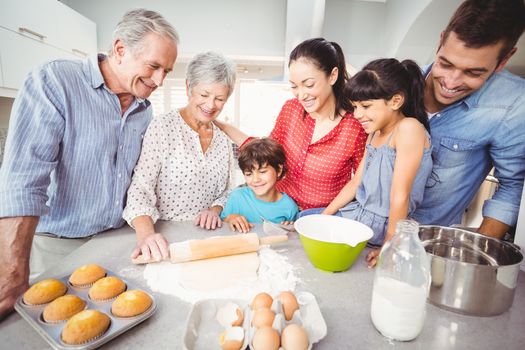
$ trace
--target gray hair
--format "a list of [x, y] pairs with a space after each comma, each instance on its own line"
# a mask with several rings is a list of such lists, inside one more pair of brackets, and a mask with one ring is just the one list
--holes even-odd
[[[113, 43], [119, 38], [126, 46], [130, 48], [132, 52], [138, 52], [142, 45], [142, 41], [149, 33], [154, 33], [172, 40], [175, 44], [179, 44], [179, 36], [177, 32], [169, 22], [161, 15], [157, 12], [145, 9], [136, 9], [126, 12], [121, 20], [117, 25], [113, 33]], [[112, 55], [112, 49], [109, 50], [109, 55]]]
[[228, 97], [230, 96], [234, 89], [236, 77], [236, 67], [234, 62], [224, 57], [221, 53], [211, 52], [200, 53], [194, 56], [188, 64], [186, 72], [186, 76], [188, 87], [190, 91], [197, 85], [201, 83], [205, 83], [209, 84], [214, 83], [218, 83], [226, 85], [229, 89], [228, 93]]

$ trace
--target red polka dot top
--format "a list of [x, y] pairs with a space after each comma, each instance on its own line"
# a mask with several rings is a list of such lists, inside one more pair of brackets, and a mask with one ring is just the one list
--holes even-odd
[[302, 210], [310, 208], [327, 206], [335, 197], [357, 169], [364, 152], [367, 136], [359, 122], [353, 117], [353, 113], [349, 112], [332, 130], [318, 141], [311, 143], [315, 125], [315, 120], [304, 109], [297, 99], [292, 99], [285, 103], [277, 119], [276, 124], [270, 136], [277, 141], [284, 147], [287, 159], [288, 172], [283, 180], [278, 183], [277, 188], [291, 196]]

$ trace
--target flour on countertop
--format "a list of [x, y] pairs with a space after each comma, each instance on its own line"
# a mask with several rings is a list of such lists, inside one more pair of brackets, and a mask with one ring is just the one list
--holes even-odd
[[257, 293], [264, 291], [271, 294], [275, 294], [284, 290], [294, 291], [296, 284], [300, 281], [294, 272], [294, 267], [290, 264], [285, 256], [267, 247], [263, 247], [259, 251], [260, 264], [257, 273], [257, 280], [240, 280], [232, 286], [223, 289], [206, 291], [188, 289], [184, 287], [180, 280], [183, 271], [181, 265], [165, 262], [147, 265], [144, 271], [144, 278], [151, 290], [158, 292], [175, 296], [185, 301], [193, 304], [197, 301], [205, 299], [219, 299], [221, 298], [251, 300]]

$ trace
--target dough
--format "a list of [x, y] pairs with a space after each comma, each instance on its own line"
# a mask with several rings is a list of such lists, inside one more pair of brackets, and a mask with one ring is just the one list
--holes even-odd
[[200, 260], [179, 264], [181, 266], [180, 283], [186, 289], [202, 291], [212, 291], [232, 287], [240, 283], [249, 283], [257, 280], [257, 271], [259, 267], [259, 257], [257, 252], [253, 252], [243, 254]]

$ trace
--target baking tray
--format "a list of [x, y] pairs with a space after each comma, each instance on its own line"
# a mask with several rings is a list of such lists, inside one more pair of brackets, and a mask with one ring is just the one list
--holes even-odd
[[114, 276], [120, 278], [126, 285], [126, 290], [140, 289], [149, 295], [152, 300], [152, 304], [148, 310], [138, 316], [123, 318], [115, 316], [111, 313], [111, 306], [114, 299], [106, 301], [95, 301], [90, 299], [88, 295], [89, 287], [77, 287], [70, 284], [68, 280], [70, 275], [65, 276], [61, 278], [55, 278], [65, 283], [68, 288], [66, 294], [71, 294], [76, 295], [86, 302], [86, 309], [92, 309], [100, 311], [109, 316], [110, 320], [110, 325], [107, 331], [102, 336], [84, 344], [76, 345], [71, 345], [64, 343], [61, 339], [61, 332], [68, 320], [57, 323], [48, 323], [43, 320], [42, 315], [44, 309], [48, 304], [37, 305], [33, 306], [27, 305], [23, 302], [23, 295], [18, 298], [14, 308], [54, 349], [63, 350], [67, 350], [94, 349], [99, 347], [150, 317], [156, 310], [157, 306], [154, 297], [147, 291], [142, 288], [137, 286], [118, 275], [106, 269], [106, 276]]
[[[250, 348], [250, 342], [255, 330], [250, 326], [251, 318], [251, 311], [247, 301], [242, 300], [222, 299], [208, 299], [197, 302], [193, 307], [188, 318], [186, 330], [183, 339], [183, 350], [206, 350], [221, 349], [219, 342], [219, 336], [225, 329], [216, 319], [216, 315], [218, 310], [229, 302], [233, 302], [239, 306], [244, 312], [244, 320], [242, 326], [245, 336], [243, 345], [240, 349], [246, 349]], [[327, 335], [327, 327], [315, 297], [312, 293], [306, 292], [297, 292], [295, 295], [298, 301], [299, 307], [299, 311], [292, 321], [288, 322], [301, 323], [308, 335], [310, 344], [309, 349]], [[285, 325], [276, 326], [277, 320], [274, 324], [274, 328], [280, 328]], [[276, 295], [272, 295], [275, 304]], [[275, 312], [275, 305], [272, 306]]]

